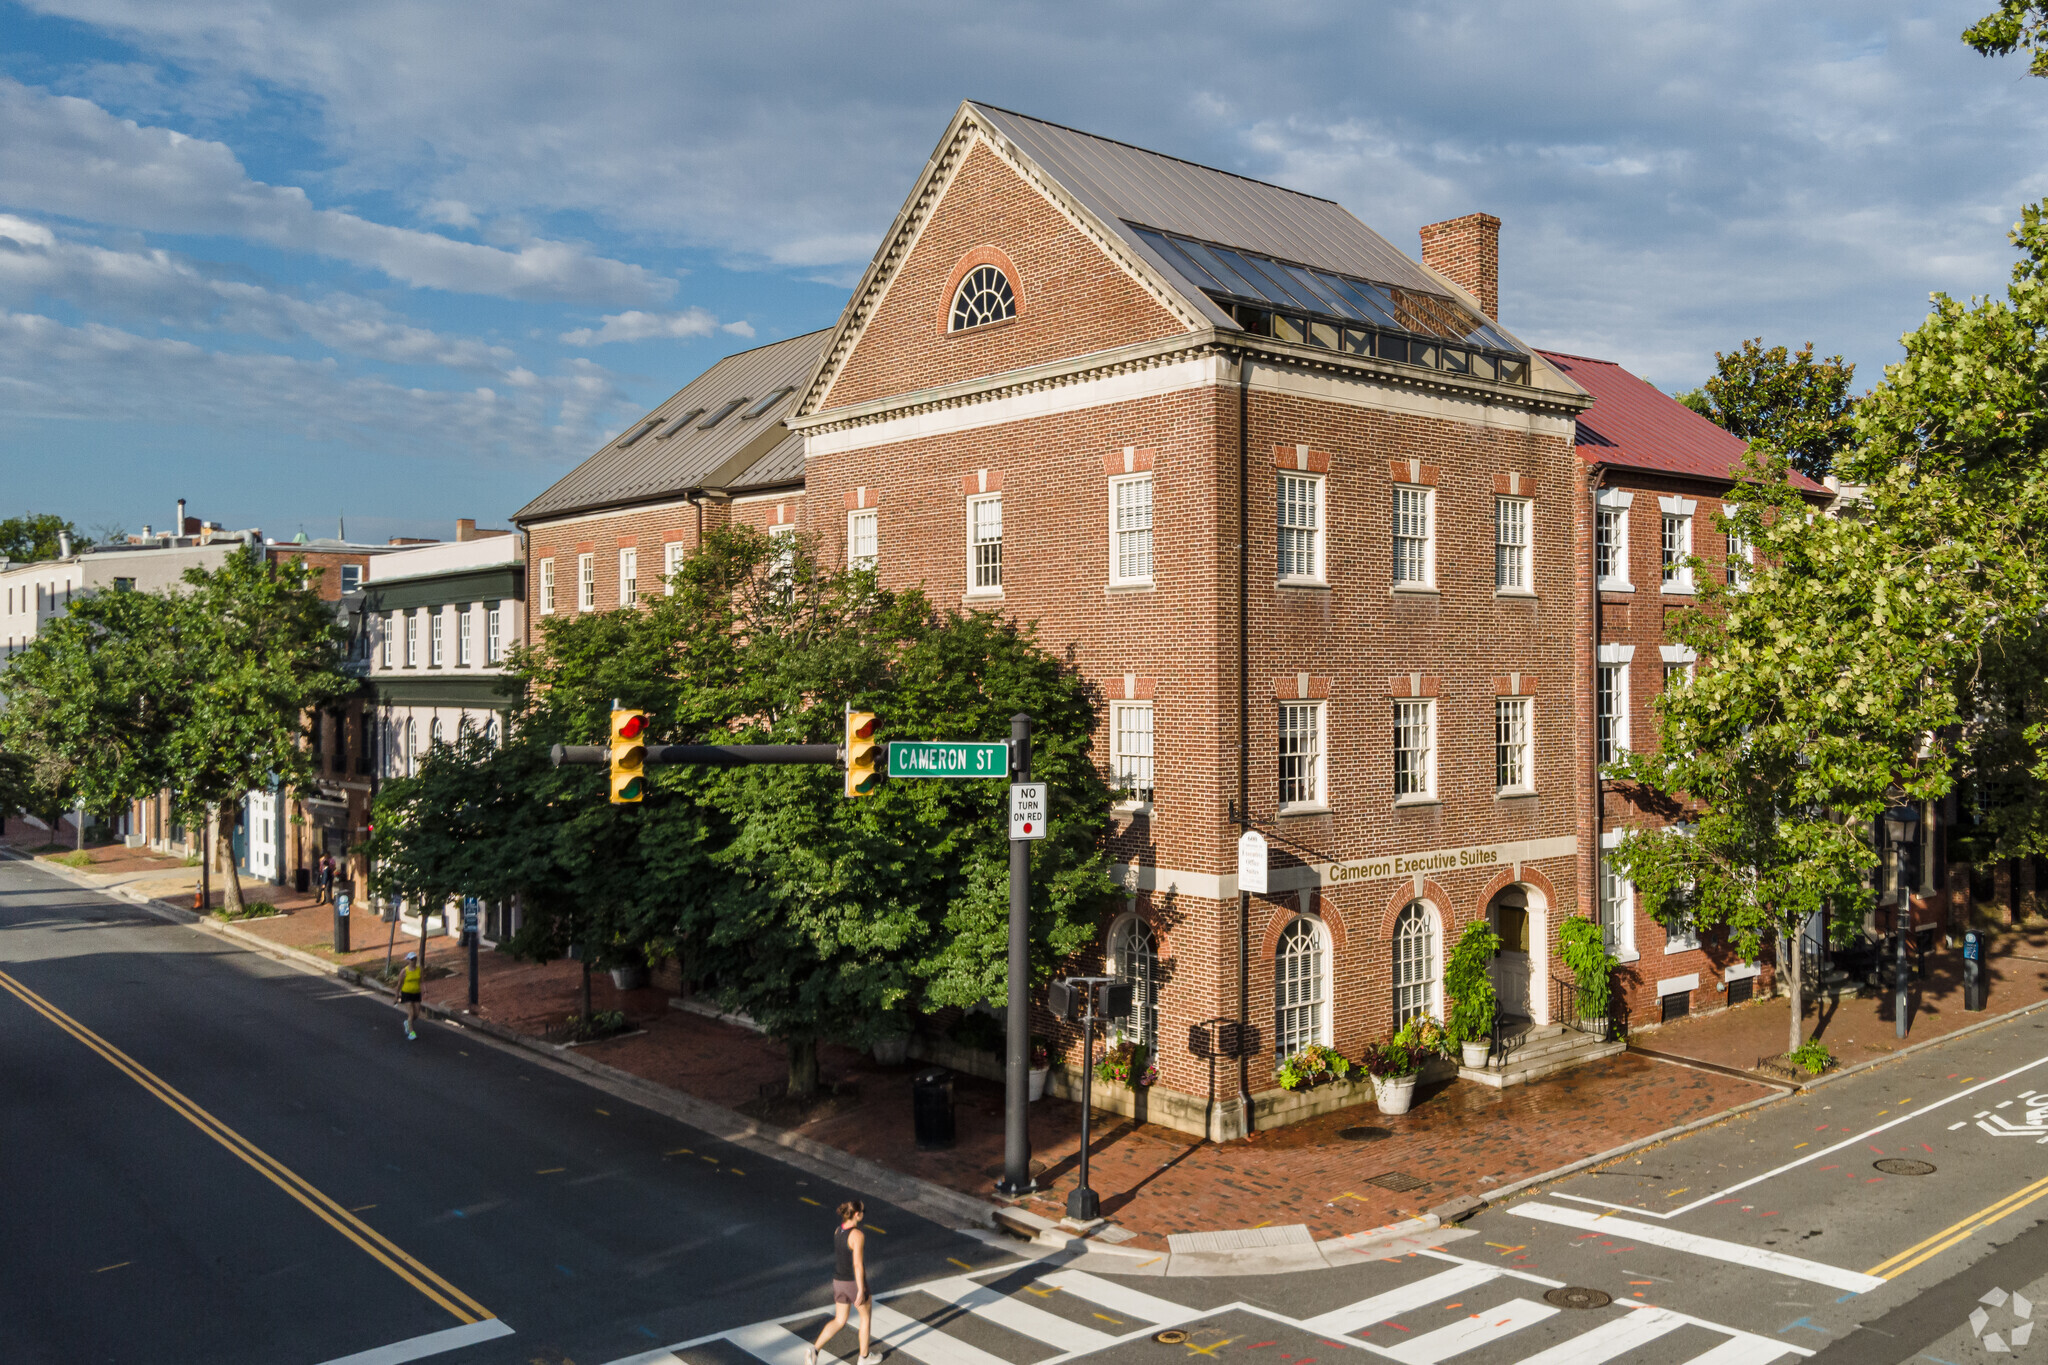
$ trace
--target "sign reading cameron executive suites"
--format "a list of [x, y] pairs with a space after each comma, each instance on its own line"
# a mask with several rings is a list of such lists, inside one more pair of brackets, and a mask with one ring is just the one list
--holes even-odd
[[[1571, 856], [1577, 852], [1578, 839], [1568, 836], [1420, 851], [1372, 858], [1269, 868], [1265, 887], [1253, 893], [1280, 894], [1317, 886], [1385, 881], [1464, 870], [1509, 868], [1516, 863]], [[1112, 871], [1127, 889], [1177, 889], [1186, 894], [1213, 897], [1233, 895], [1239, 888], [1234, 877], [1123, 863]]]

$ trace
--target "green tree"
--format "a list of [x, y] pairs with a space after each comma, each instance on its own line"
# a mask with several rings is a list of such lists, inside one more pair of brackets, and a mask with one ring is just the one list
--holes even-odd
[[2037, 77], [2048, 77], [2048, 4], [2040, 0], [2001, 0], [1998, 9], [1976, 22], [1962, 34], [1963, 41], [1983, 55], [2009, 55], [2022, 47], [2032, 52], [2028, 74]]
[[1810, 341], [1794, 353], [1782, 345], [1765, 349], [1757, 338], [1744, 341], [1738, 351], [1716, 354], [1716, 373], [1699, 388], [1677, 395], [1680, 402], [1744, 440], [1762, 440], [1789, 457], [1792, 466], [1817, 481], [1830, 473], [1837, 453], [1851, 440], [1854, 366], [1837, 355], [1816, 361]]
[[75, 553], [93, 544], [91, 537], [83, 533], [71, 522], [53, 514], [26, 513], [20, 516], [0, 520], [0, 558], [19, 563], [58, 558], [60, 548], [60, 533], [68, 533]]

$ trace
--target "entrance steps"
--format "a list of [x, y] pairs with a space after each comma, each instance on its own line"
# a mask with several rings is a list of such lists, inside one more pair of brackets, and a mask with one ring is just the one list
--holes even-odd
[[1505, 1034], [1506, 1060], [1495, 1059], [1494, 1065], [1479, 1068], [1459, 1067], [1461, 1079], [1496, 1088], [1528, 1083], [1589, 1062], [1626, 1052], [1625, 1039], [1604, 1040], [1562, 1025], [1516, 1025]]

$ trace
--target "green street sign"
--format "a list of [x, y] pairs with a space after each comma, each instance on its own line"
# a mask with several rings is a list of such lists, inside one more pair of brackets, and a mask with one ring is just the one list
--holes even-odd
[[888, 775], [901, 778], [1007, 778], [1009, 770], [1008, 744], [999, 742], [892, 741], [888, 745]]

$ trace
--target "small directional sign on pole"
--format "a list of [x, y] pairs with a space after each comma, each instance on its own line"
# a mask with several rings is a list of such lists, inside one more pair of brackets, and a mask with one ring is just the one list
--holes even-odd
[[1041, 839], [1046, 837], [1047, 812], [1047, 784], [1042, 782], [1014, 783], [1010, 786], [1010, 839]]
[[1255, 894], [1267, 894], [1269, 889], [1268, 872], [1268, 846], [1265, 837], [1255, 830], [1247, 830], [1238, 840], [1237, 867], [1238, 890]]

